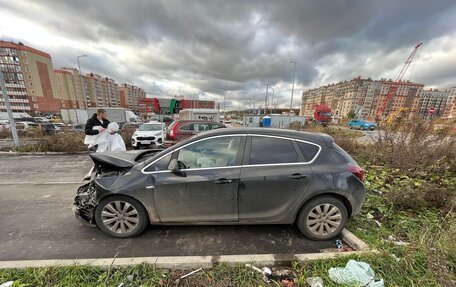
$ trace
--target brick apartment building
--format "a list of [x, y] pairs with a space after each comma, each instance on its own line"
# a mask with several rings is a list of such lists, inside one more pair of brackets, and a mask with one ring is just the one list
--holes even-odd
[[437, 89], [430, 89], [428, 90], [421, 90], [419, 97], [419, 110], [418, 112], [420, 116], [424, 117], [428, 115], [430, 108], [433, 108], [434, 110], [433, 116], [437, 117], [441, 117], [444, 115], [445, 107], [449, 101], [449, 97], [450, 91], [440, 91]]
[[[58, 92], [56, 75], [53, 71], [52, 60], [49, 54], [27, 46], [19, 42], [17, 43], [4, 41], [0, 41], [0, 65], [5, 81], [5, 85], [10, 101], [13, 112], [25, 112], [35, 114], [54, 112], [59, 111], [61, 104]], [[0, 100], [0, 110], [5, 112], [6, 108], [2, 97]]]
[[445, 118], [455, 118], [456, 116], [456, 87], [453, 87], [447, 90], [448, 93], [448, 97], [447, 102], [444, 109], [442, 117]]
[[125, 108], [129, 108], [132, 112], [138, 113], [139, 111], [139, 101], [142, 99], [146, 98], [146, 94], [144, 90], [138, 87], [124, 83], [119, 88], [119, 94], [120, 106]]
[[[59, 98], [61, 99], [62, 109], [84, 109], [85, 105], [83, 91], [81, 83], [81, 78], [77, 69], [71, 68], [61, 68], [54, 71], [56, 75]], [[94, 106], [96, 104], [92, 103]]]
[[[49, 54], [19, 43], [0, 41], [0, 67], [5, 79], [5, 84], [13, 112], [26, 112], [33, 115], [59, 113], [61, 109], [85, 109], [87, 103], [87, 107], [123, 107], [138, 111], [138, 100], [145, 97], [145, 91], [141, 88], [126, 84], [119, 86], [114, 79], [91, 73], [81, 77], [77, 69], [69, 68], [53, 69], [52, 60]], [[0, 111], [6, 111], [2, 96], [0, 98]], [[121, 96], [124, 103], [121, 103]]]
[[[331, 84], [303, 92], [300, 114], [307, 116], [312, 116], [316, 104], [325, 104], [331, 107], [333, 114], [337, 117], [345, 117], [351, 112], [355, 112], [361, 116], [370, 117], [375, 117], [385, 99], [390, 87], [393, 82], [385, 79], [377, 80], [366, 78], [357, 77], [352, 80]], [[419, 110], [419, 94], [425, 85], [423, 84], [405, 81], [399, 83], [396, 94], [386, 107], [383, 113], [385, 115], [401, 107], [406, 107], [415, 112]]]

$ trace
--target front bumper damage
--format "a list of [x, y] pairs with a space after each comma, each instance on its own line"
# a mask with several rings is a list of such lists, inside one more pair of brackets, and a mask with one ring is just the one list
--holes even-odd
[[94, 227], [96, 226], [94, 217], [94, 213], [96, 204], [95, 199], [95, 187], [90, 183], [86, 183], [78, 188], [76, 196], [74, 199], [73, 206], [72, 208], [76, 218], [82, 222], [86, 224]]

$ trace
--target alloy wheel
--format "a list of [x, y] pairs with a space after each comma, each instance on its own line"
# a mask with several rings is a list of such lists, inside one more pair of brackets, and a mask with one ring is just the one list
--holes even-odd
[[139, 218], [138, 211], [130, 203], [123, 201], [118, 200], [116, 201], [112, 201], [106, 204], [103, 208], [101, 212], [101, 217], [103, 225], [107, 228], [113, 232], [123, 234], [131, 232], [137, 228], [139, 223]]
[[337, 206], [327, 203], [316, 205], [307, 216], [307, 226], [310, 232], [316, 235], [320, 236], [330, 234], [336, 231], [340, 225], [342, 220], [342, 216], [341, 212]]

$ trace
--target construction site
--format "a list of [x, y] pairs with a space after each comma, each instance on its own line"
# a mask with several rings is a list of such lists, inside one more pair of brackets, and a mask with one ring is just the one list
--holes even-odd
[[377, 79], [357, 77], [353, 79], [330, 84], [303, 92], [300, 114], [311, 118], [314, 117], [315, 111], [323, 108], [331, 112], [334, 121], [338, 122], [348, 118], [365, 118], [371, 120], [391, 122], [394, 118], [401, 117], [409, 118], [416, 116], [429, 119], [431, 118], [452, 119], [456, 111], [456, 86], [446, 90], [426, 89], [425, 84], [407, 80], [406, 76], [412, 64], [419, 56], [423, 43], [417, 43], [394, 79]]

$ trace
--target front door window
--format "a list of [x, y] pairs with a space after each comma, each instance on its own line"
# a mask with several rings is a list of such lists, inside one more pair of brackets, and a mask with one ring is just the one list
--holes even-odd
[[241, 140], [241, 137], [234, 137], [226, 137], [214, 138], [198, 142], [195, 143], [183, 148], [179, 151], [178, 160], [182, 169], [208, 168], [215, 167], [221, 167], [234, 166], [236, 162], [236, 158], [239, 148]]

